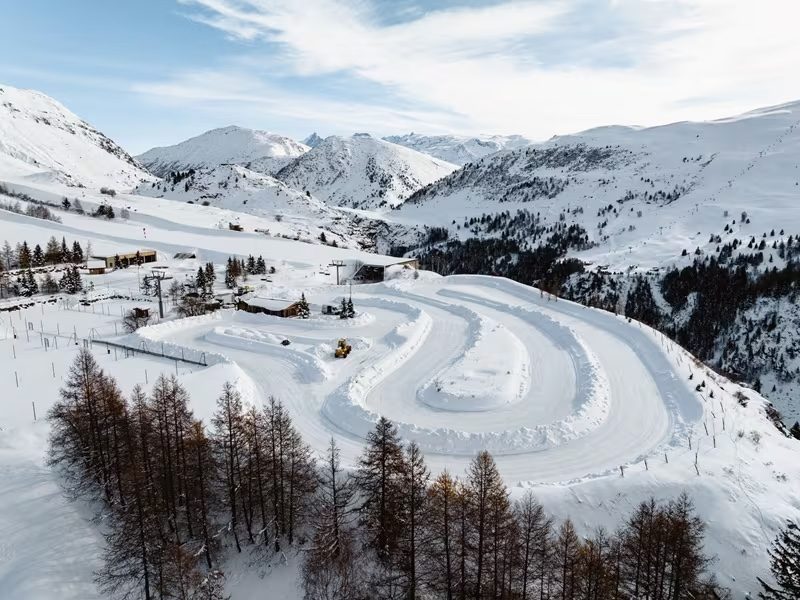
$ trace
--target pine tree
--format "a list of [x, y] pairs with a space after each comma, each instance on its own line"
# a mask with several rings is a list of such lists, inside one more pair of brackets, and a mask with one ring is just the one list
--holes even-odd
[[340, 465], [340, 451], [332, 438], [320, 474], [320, 485], [315, 503], [314, 530], [311, 546], [306, 555], [302, 572], [302, 583], [306, 598], [323, 598], [331, 600], [345, 600], [362, 597], [363, 577], [362, 562], [355, 552], [355, 538], [348, 519], [353, 503], [354, 487]]
[[21, 245], [17, 254], [18, 256], [18, 263], [20, 269], [29, 269], [31, 266], [31, 252], [26, 241], [23, 241]]
[[298, 316], [303, 319], [307, 319], [310, 318], [310, 308], [305, 296], [304, 293], [301, 293], [301, 297], [298, 303]]
[[83, 290], [83, 283], [79, 272], [77, 266], [73, 265], [64, 272], [59, 282], [60, 289], [66, 293], [71, 294], [76, 294]]
[[774, 587], [759, 579], [762, 589], [758, 597], [768, 600], [787, 600], [800, 598], [800, 528], [796, 523], [789, 521], [776, 538], [769, 552], [771, 560], [771, 571], [777, 585]]
[[72, 252], [71, 250], [72, 262], [79, 264], [84, 263], [84, 256], [83, 251], [79, 242], [75, 240], [72, 245]]
[[426, 531], [426, 542], [423, 548], [423, 577], [429, 588], [436, 596], [450, 600], [456, 597], [458, 589], [457, 583], [458, 547], [458, 507], [463, 497], [459, 494], [458, 482], [445, 470], [436, 478], [428, 489]]
[[241, 459], [243, 440], [243, 408], [240, 393], [228, 381], [223, 386], [223, 391], [217, 402], [217, 411], [212, 418], [212, 424], [214, 428], [214, 448], [220, 462], [223, 466], [225, 496], [230, 517], [228, 530], [233, 534], [236, 550], [241, 553], [241, 547], [239, 537], [239, 517], [241, 510], [241, 500], [239, 496], [239, 490], [242, 484], [241, 477]]
[[250, 274], [256, 274], [256, 263], [255, 259], [253, 255], [249, 255], [247, 259], [246, 268], [246, 272]]
[[416, 443], [411, 442], [405, 452], [405, 463], [401, 476], [401, 488], [402, 492], [401, 505], [402, 522], [400, 540], [400, 569], [403, 574], [403, 597], [409, 600], [415, 600], [420, 595], [421, 579], [422, 548], [426, 541], [424, 533], [427, 523], [427, 501], [426, 491], [430, 478], [430, 472], [425, 464], [423, 455]]
[[236, 286], [236, 271], [238, 270], [237, 263], [233, 259], [229, 257], [226, 265], [225, 278], [225, 284], [228, 289], [234, 289]]
[[45, 262], [44, 254], [40, 245], [36, 244], [33, 251], [31, 259], [32, 266], [36, 267], [40, 267], [44, 266]]
[[12, 270], [14, 264], [17, 259], [14, 251], [7, 240], [5, 240], [3, 245], [2, 254], [3, 261], [4, 261], [6, 270]]
[[216, 477], [211, 449], [211, 444], [200, 421], [193, 421], [187, 433], [186, 442], [186, 455], [188, 477], [187, 486], [189, 500], [186, 505], [194, 512], [197, 525], [195, 534], [202, 545], [199, 551], [205, 558], [208, 569], [212, 569], [213, 563], [212, 555], [217, 545], [216, 538], [213, 534], [215, 528], [212, 515], [217, 509], [218, 499], [214, 493], [212, 484]]
[[196, 293], [202, 297], [206, 297], [207, 292], [206, 277], [205, 272], [203, 268], [199, 268], [195, 280], [195, 287]]
[[543, 507], [536, 500], [533, 494], [529, 490], [515, 506], [515, 512], [520, 538], [520, 563], [521, 577], [520, 590], [521, 598], [528, 598], [530, 593], [541, 598], [545, 597], [545, 590], [549, 589], [548, 575], [551, 565], [551, 541], [552, 521], [545, 515]]
[[58, 284], [49, 272], [44, 274], [40, 287], [41, 292], [45, 294], [54, 294], [58, 292]]
[[265, 262], [262, 256], [259, 256], [256, 262], [256, 273], [259, 274], [266, 274], [267, 271]]
[[67, 245], [65, 237], [62, 237], [61, 247], [59, 253], [60, 262], [64, 263], [68, 263], [73, 262], [72, 257], [71, 251]]
[[493, 458], [488, 452], [482, 451], [471, 462], [468, 472], [468, 507], [472, 532], [470, 543], [474, 551], [474, 597], [479, 598], [492, 593], [487, 583], [487, 563], [496, 540], [493, 534], [497, 517], [493, 517], [494, 511], [508, 511], [508, 493], [503, 483]]
[[35, 295], [38, 291], [38, 285], [35, 277], [30, 269], [28, 269], [19, 275], [18, 279], [19, 293], [21, 296], [28, 297]]
[[554, 559], [556, 567], [554, 574], [556, 585], [557, 597], [563, 600], [575, 600], [579, 589], [579, 560], [581, 549], [581, 544], [571, 521], [567, 519], [561, 526], [554, 542]]
[[360, 459], [356, 477], [356, 481], [363, 498], [362, 517], [368, 543], [381, 560], [387, 561], [396, 551], [400, 533], [400, 526], [402, 477], [404, 462], [402, 447], [396, 426], [384, 416], [380, 418], [374, 429], [367, 436], [365, 449]]
[[216, 280], [216, 275], [213, 263], [207, 262], [205, 265], [205, 292], [207, 297], [209, 298], [213, 296], [213, 292], [214, 284]]
[[61, 246], [58, 242], [54, 236], [51, 236], [47, 243], [45, 251], [45, 259], [47, 263], [53, 265], [59, 263], [61, 259]]

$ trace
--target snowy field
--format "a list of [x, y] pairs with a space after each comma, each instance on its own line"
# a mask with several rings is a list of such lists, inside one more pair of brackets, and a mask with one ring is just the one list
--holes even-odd
[[[91, 242], [96, 253], [154, 247], [168, 273], [179, 281], [210, 260], [220, 269], [229, 255], [262, 255], [276, 274], [250, 280], [262, 296], [296, 300], [303, 291], [313, 308], [310, 320], [284, 319], [227, 310], [186, 320], [168, 319], [125, 336], [120, 328], [120, 314], [146, 300], [107, 299], [82, 307], [74, 297], [0, 315], [0, 597], [42, 599], [54, 597], [82, 599], [98, 597], [91, 582], [102, 541], [90, 507], [64, 498], [55, 475], [43, 464], [48, 428], [43, 418], [55, 399], [77, 347], [90, 342], [102, 367], [118, 379], [125, 394], [137, 383], [147, 386], [161, 373], [176, 373], [191, 395], [195, 414], [208, 422], [224, 380], [234, 381], [249, 402], [261, 403], [272, 394], [284, 402], [305, 441], [321, 453], [332, 435], [342, 449], [343, 463], [353, 466], [363, 447], [363, 437], [381, 414], [396, 422], [404, 438], [418, 441], [432, 470], [460, 474], [478, 449], [490, 449], [514, 495], [532, 487], [551, 515], [572, 518], [584, 534], [601, 525], [611, 529], [642, 500], [652, 495], [665, 500], [688, 490], [708, 524], [707, 551], [719, 559], [713, 570], [738, 598], [756, 590], [756, 578], [768, 572], [766, 549], [785, 518], [800, 509], [800, 470], [794, 441], [784, 438], [765, 417], [763, 398], [710, 372], [680, 348], [648, 328], [615, 315], [555, 299], [527, 286], [491, 277], [399, 273], [387, 283], [351, 287], [357, 317], [347, 321], [321, 314], [321, 305], [336, 302], [351, 291], [336, 284], [331, 259], [345, 260], [350, 271], [369, 256], [361, 251], [275, 238], [254, 232], [260, 217], [244, 216], [245, 233], [220, 228], [230, 214], [223, 209], [120, 194], [109, 201], [119, 210], [130, 206], [130, 216], [109, 221], [60, 211], [62, 224], [2, 212], [0, 239], [45, 243], [50, 235]], [[136, 296], [138, 272], [132, 268], [86, 279], [98, 294]], [[252, 570], [232, 564], [228, 583], [237, 600], [264, 596]], [[154, 356], [127, 356], [104, 342], [114, 342], [207, 362], [207, 367]], [[287, 599], [292, 593], [292, 559], [273, 583]], [[354, 347], [348, 359], [334, 359], [333, 348], [342, 336]], [[55, 199], [65, 191], [51, 185], [25, 189]], [[85, 207], [102, 200], [96, 192], [80, 190]], [[196, 259], [173, 259], [177, 252], [194, 252]]]
[[[208, 421], [224, 379], [234, 380], [248, 401], [258, 403], [274, 394], [285, 403], [305, 440], [321, 452], [332, 435], [342, 448], [344, 462], [353, 465], [362, 449], [363, 436], [381, 413], [397, 423], [403, 436], [419, 442], [433, 471], [462, 472], [477, 449], [490, 448], [514, 494], [533, 487], [553, 515], [571, 518], [588, 530], [601, 524], [612, 529], [636, 503], [652, 494], [666, 498], [688, 489], [709, 524], [708, 551], [720, 558], [717, 567], [724, 583], [741, 592], [755, 589], [755, 576], [768, 568], [763, 550], [783, 517], [798, 508], [798, 467], [790, 444], [764, 419], [761, 397], [744, 389], [751, 401], [743, 408], [733, 395], [740, 389], [695, 363], [690, 356], [655, 332], [617, 316], [548, 297], [531, 288], [496, 278], [473, 276], [441, 278], [423, 273], [420, 278], [352, 288], [357, 317], [350, 322], [320, 314], [320, 305], [337, 300], [346, 289], [323, 285], [306, 288], [313, 315], [307, 320], [278, 318], [226, 310], [208, 316], [161, 322], [129, 335], [115, 335], [120, 312], [135, 303], [118, 300], [99, 302], [88, 308], [60, 301], [2, 314], [0, 325], [0, 380], [6, 392], [0, 410], [0, 539], [0, 580], [19, 592], [13, 597], [46, 598], [55, 583], [66, 597], [92, 598], [91, 573], [97, 564], [99, 535], [88, 507], [65, 500], [54, 476], [42, 463], [48, 427], [41, 419], [52, 402], [77, 347], [89, 338], [102, 367], [117, 377], [126, 393], [137, 383], [147, 387], [160, 372], [176, 373], [191, 392], [195, 414]], [[104, 345], [104, 340], [162, 349], [169, 356], [205, 356], [208, 368], [155, 357], [128, 357]], [[354, 349], [346, 360], [332, 358], [337, 338], [346, 337]]]

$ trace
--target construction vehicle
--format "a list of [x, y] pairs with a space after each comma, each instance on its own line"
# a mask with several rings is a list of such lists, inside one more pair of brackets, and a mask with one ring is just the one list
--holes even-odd
[[338, 340], [336, 349], [334, 354], [335, 358], [346, 358], [352, 350], [352, 346], [348, 344], [345, 338], [342, 338]]

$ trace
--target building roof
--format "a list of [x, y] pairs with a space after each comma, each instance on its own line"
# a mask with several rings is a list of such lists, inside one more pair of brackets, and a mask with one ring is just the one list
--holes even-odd
[[374, 255], [374, 257], [370, 257], [362, 261], [362, 266], [376, 266], [385, 267], [393, 265], [409, 263], [418, 259], [415, 257], [395, 257], [379, 255]]
[[87, 261], [87, 267], [88, 269], [92, 269], [105, 268], [106, 264], [104, 260], [91, 260]]
[[272, 311], [280, 311], [288, 308], [298, 302], [295, 300], [259, 297], [257, 296], [242, 297], [242, 300], [247, 304], [251, 306], [255, 306]]

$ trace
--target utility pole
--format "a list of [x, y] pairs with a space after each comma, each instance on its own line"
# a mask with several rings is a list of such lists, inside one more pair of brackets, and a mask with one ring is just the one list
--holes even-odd
[[145, 276], [145, 281], [154, 281], [156, 285], [156, 292], [158, 297], [159, 309], [159, 316], [162, 320], [164, 316], [162, 293], [162, 281], [174, 278], [170, 277], [165, 272], [153, 270], [151, 275]]
[[332, 260], [329, 266], [336, 268], [336, 282], [337, 286], [340, 285], [340, 268], [345, 266], [345, 260]]

